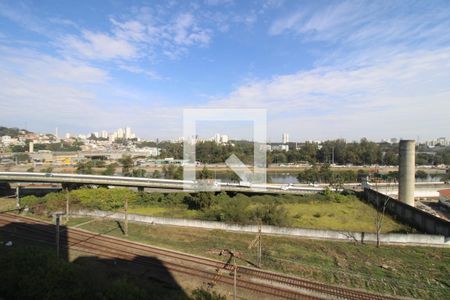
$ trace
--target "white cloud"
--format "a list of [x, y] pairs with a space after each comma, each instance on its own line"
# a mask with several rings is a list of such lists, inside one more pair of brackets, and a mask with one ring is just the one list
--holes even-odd
[[199, 28], [195, 23], [194, 18], [192, 14], [180, 14], [176, 19], [174, 23], [170, 26], [168, 31], [174, 33], [173, 39], [174, 43], [180, 45], [188, 45], [198, 44], [203, 45], [207, 44], [210, 40], [210, 33], [206, 30]]
[[37, 19], [33, 16], [32, 9], [28, 5], [23, 2], [19, 2], [18, 5], [19, 9], [9, 5], [5, 2], [0, 2], [0, 15], [14, 22], [27, 29], [40, 34], [47, 36], [51, 36], [51, 29], [43, 22]]
[[[450, 78], [447, 73], [450, 68], [450, 47], [431, 51], [417, 51], [413, 53], [391, 55], [370, 65], [359, 66], [352, 64], [335, 67], [321, 67], [288, 75], [276, 76], [268, 80], [258, 80], [249, 82], [237, 88], [225, 98], [213, 100], [208, 104], [212, 107], [224, 107], [267, 108], [271, 117], [269, 127], [282, 124], [279, 128], [292, 128], [292, 132], [298, 132], [295, 128], [300, 125], [307, 128], [309, 136], [317, 135], [322, 137], [331, 132], [341, 132], [343, 137], [355, 133], [364, 135], [362, 128], [366, 130], [371, 128], [370, 135], [389, 132], [407, 134], [426, 131], [429, 136], [434, 127], [442, 131], [450, 131], [450, 125], [447, 114], [441, 111], [450, 111]], [[330, 132], [324, 132], [324, 128], [330, 127]]]
[[292, 33], [306, 41], [322, 41], [341, 44], [345, 47], [377, 46], [385, 44], [400, 44], [411, 46], [419, 44], [426, 45], [435, 45], [443, 40], [448, 41], [448, 29], [450, 25], [450, 10], [444, 8], [436, 3], [412, 2], [352, 1], [334, 2], [320, 10], [312, 7], [304, 7], [274, 21], [269, 29], [269, 34], [276, 35], [287, 33]]
[[214, 6], [219, 5], [225, 5], [232, 4], [235, 2], [232, 0], [204, 0], [205, 4]]
[[123, 22], [119, 22], [112, 18], [110, 20], [114, 26], [113, 31], [119, 39], [127, 40], [138, 41], [142, 42], [147, 40], [148, 36], [146, 32], [146, 26], [140, 22], [135, 20], [131, 20]]
[[6, 125], [23, 127], [27, 124], [29, 130], [44, 131], [57, 126], [63, 131], [97, 131], [103, 129], [112, 129], [129, 125], [141, 136], [150, 137], [178, 136], [181, 131], [181, 111], [177, 108], [161, 105], [160, 97], [132, 90], [119, 84], [105, 72], [80, 61], [57, 59], [36, 51], [12, 49], [1, 47], [0, 52], [2, 59], [0, 63], [0, 93], [1, 121]]
[[271, 26], [270, 25], [269, 33], [273, 35], [277, 35], [283, 33], [284, 31], [289, 30], [295, 26], [302, 20], [304, 16], [304, 12], [303, 11], [299, 11], [289, 16], [285, 17], [275, 20]]
[[181, 13], [169, 19], [164, 21], [157, 17], [152, 15], [146, 10], [144, 15], [141, 11], [132, 17], [121, 20], [114, 18], [110, 18], [111, 26], [110, 32], [94, 32], [86, 30], [82, 31], [80, 35], [70, 35], [63, 38], [60, 45], [66, 55], [73, 56], [80, 56], [88, 59], [105, 60], [135, 60], [146, 59], [152, 61], [157, 56], [161, 54], [170, 58], [175, 59], [188, 52], [189, 47], [202, 46], [207, 46], [211, 39], [212, 31], [199, 25], [195, 16], [191, 13]]
[[64, 52], [69, 53], [73, 53], [72, 50], [82, 57], [93, 59], [106, 60], [119, 58], [120, 59], [131, 59], [137, 57], [137, 50], [136, 46], [124, 39], [123, 39], [103, 33], [96, 33], [86, 30], [82, 32], [82, 37], [77, 37], [73, 35], [64, 37], [61, 41]]
[[13, 48], [3, 47], [0, 46], [0, 54], [2, 58], [0, 65], [4, 70], [14, 70], [15, 73], [21, 74], [24, 78], [28, 78], [32, 80], [39, 80], [44, 77], [53, 80], [58, 80], [75, 83], [86, 84], [103, 83], [107, 81], [109, 77], [105, 71], [78, 60], [56, 58], [33, 50]]
[[121, 64], [123, 65], [119, 65], [119, 68], [127, 71], [132, 73], [139, 74], [143, 74], [153, 80], [160, 80], [167, 79], [156, 72], [151, 70], [147, 70], [143, 68], [133, 65], [129, 65]]

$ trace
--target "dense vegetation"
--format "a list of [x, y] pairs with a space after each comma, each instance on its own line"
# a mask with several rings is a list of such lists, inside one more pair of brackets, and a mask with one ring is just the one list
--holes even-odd
[[106, 210], [117, 210], [123, 208], [125, 199], [127, 198], [131, 206], [138, 207], [152, 206], [169, 207], [197, 211], [198, 215], [201, 219], [221, 221], [233, 223], [257, 223], [260, 219], [264, 224], [286, 226], [290, 224], [290, 219], [287, 215], [287, 211], [279, 204], [293, 202], [293, 199], [285, 199], [262, 196], [258, 198], [253, 197], [251, 202], [250, 197], [240, 194], [230, 196], [225, 193], [221, 193], [217, 194], [204, 192], [195, 194], [181, 193], [171, 193], [167, 194], [157, 193], [140, 193], [121, 188], [113, 189], [101, 189], [82, 189], [70, 191], [68, 196], [64, 192], [54, 193], [50, 193], [43, 197], [29, 196], [23, 197], [21, 200], [22, 205], [29, 207], [32, 212], [39, 214], [47, 214], [59, 210], [64, 210], [67, 196], [70, 197], [70, 201], [72, 209], [80, 208]]
[[[362, 202], [355, 196], [332, 192], [328, 190], [321, 194], [309, 195], [256, 195], [248, 196], [238, 193], [209, 193], [205, 192], [194, 194], [182, 193], [153, 193], [137, 192], [122, 188], [110, 189], [101, 188], [97, 189], [82, 189], [70, 191], [68, 195], [64, 192], [50, 193], [43, 197], [29, 196], [21, 198], [21, 204], [28, 207], [34, 214], [49, 215], [55, 211], [65, 211], [66, 198], [69, 197], [71, 210], [83, 209], [112, 211], [123, 210], [125, 198], [129, 200], [129, 212], [164, 217], [196, 219], [242, 224], [256, 224], [260, 222], [269, 225], [370, 232], [374, 232], [374, 224], [375, 210], [370, 206]], [[408, 227], [402, 225], [387, 217], [383, 226], [383, 232], [398, 231], [411, 231]]]
[[[267, 163], [286, 163], [307, 162], [312, 164], [317, 163], [334, 163], [342, 165], [348, 164], [359, 165], [369, 165], [373, 164], [388, 165], [398, 165], [398, 144], [380, 143], [371, 142], [364, 138], [357, 142], [352, 142], [348, 143], [342, 139], [326, 141], [319, 146], [317, 143], [306, 142], [301, 144], [289, 143], [289, 151], [275, 151], [267, 153]], [[237, 155], [243, 162], [248, 164], [253, 162], [253, 143], [246, 141], [232, 141], [232, 144], [219, 145], [214, 142], [207, 141], [196, 144], [196, 159], [204, 163], [222, 163], [232, 154]], [[417, 154], [416, 163], [419, 165], [427, 165], [450, 164], [450, 147], [438, 147], [431, 149], [424, 145], [417, 146]], [[183, 145], [180, 143], [163, 142], [156, 145], [162, 149], [160, 157], [173, 157], [181, 160], [183, 156]]]
[[338, 187], [344, 183], [354, 182], [358, 182], [358, 174], [363, 176], [364, 172], [362, 171], [358, 173], [352, 170], [336, 171], [332, 171], [329, 164], [324, 164], [319, 167], [316, 165], [314, 165], [310, 168], [299, 172], [297, 178], [299, 182], [308, 183], [315, 183], [319, 182], [324, 183], [329, 183]]
[[[348, 164], [359, 165], [370, 165], [374, 164], [387, 165], [398, 165], [398, 144], [380, 143], [371, 142], [364, 138], [357, 142], [353, 142], [347, 143], [344, 139], [332, 140], [323, 142], [320, 146], [317, 143], [307, 142], [301, 144], [293, 143], [289, 143], [289, 151], [277, 151], [267, 152], [267, 163], [286, 163], [307, 162], [312, 164], [317, 163], [334, 163], [342, 165]], [[196, 144], [196, 156], [197, 160], [206, 163], [222, 163], [232, 154], [237, 155], [244, 163], [251, 164], [253, 161], [253, 143], [246, 141], [233, 141], [227, 144], [221, 145], [211, 141], [207, 141]], [[416, 163], [419, 165], [427, 165], [450, 164], [450, 147], [438, 147], [431, 149], [424, 145], [417, 146], [417, 154]], [[179, 143], [162, 142], [158, 144], [151, 142], [141, 143], [140, 146], [152, 146], [161, 148], [161, 158], [168, 157], [173, 157], [179, 159], [183, 159], [183, 144]]]
[[22, 131], [26, 133], [28, 133], [28, 131], [24, 129], [14, 128], [10, 128], [2, 126], [0, 126], [0, 136], [9, 136], [13, 138], [16, 138], [19, 134]]
[[[33, 145], [34, 149], [34, 151], [44, 150], [53, 151], [62, 151], [60, 152], [67, 151], [80, 151], [81, 147], [80, 146], [84, 144], [80, 141], [76, 141], [72, 143], [63, 142], [55, 143], [43, 144], [37, 143]], [[29, 150], [28, 141], [25, 146], [15, 145], [10, 148], [12, 152], [25, 152]]]

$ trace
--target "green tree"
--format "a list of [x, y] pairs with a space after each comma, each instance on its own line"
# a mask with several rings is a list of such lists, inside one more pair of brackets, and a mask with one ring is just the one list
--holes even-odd
[[29, 162], [31, 160], [30, 156], [26, 153], [19, 153], [15, 155], [15, 160], [16, 158], [17, 162]]
[[199, 179], [212, 179], [213, 177], [212, 172], [207, 169], [206, 164], [201, 171], [199, 173]]
[[195, 195], [191, 195], [184, 197], [183, 202], [188, 205], [188, 208], [194, 210], [202, 210], [204, 211], [210, 209], [213, 205], [217, 203], [217, 200], [214, 194], [210, 192], [201, 192]]
[[146, 170], [139, 168], [140, 169], [136, 169], [132, 171], [132, 177], [145, 177], [146, 171]]
[[116, 163], [112, 163], [112, 164], [107, 165], [105, 170], [102, 173], [102, 175], [109, 176], [111, 176], [115, 174], [115, 171], [117, 167], [117, 164]]
[[421, 170], [417, 170], [415, 174], [415, 178], [418, 179], [425, 179], [429, 176], [428, 175], [425, 171]]
[[177, 167], [173, 175], [173, 179], [180, 180], [184, 179], [183, 178], [183, 167], [179, 166], [180, 167]]
[[237, 183], [241, 181], [241, 179], [236, 173], [232, 171], [230, 177], [230, 181], [233, 182], [237, 182]]
[[300, 160], [309, 162], [309, 163], [313, 164], [315, 163], [317, 159], [318, 145], [315, 143], [306, 142], [300, 149]]
[[42, 173], [51, 173], [53, 171], [53, 167], [51, 166], [46, 167], [48, 168], [43, 168], [39, 171]]
[[287, 161], [287, 157], [285, 153], [281, 152], [274, 152], [272, 156], [272, 162], [275, 163], [286, 163]]
[[93, 162], [92, 161], [88, 161], [86, 162], [79, 162], [77, 165], [76, 172], [79, 174], [93, 174], [93, 169], [92, 171], [93, 166]]
[[132, 160], [131, 156], [123, 156], [120, 160], [119, 158], [119, 162], [122, 166], [122, 175], [125, 176], [131, 176], [132, 174], [132, 169], [134, 165], [133, 158]]

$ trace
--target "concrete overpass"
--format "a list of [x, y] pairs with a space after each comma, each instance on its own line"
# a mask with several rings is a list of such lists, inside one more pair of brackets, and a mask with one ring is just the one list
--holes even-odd
[[[439, 198], [439, 194], [438, 190], [446, 189], [450, 189], [450, 184], [446, 182], [415, 182], [414, 199]], [[397, 199], [398, 195], [398, 183], [364, 183], [363, 186], [379, 192]]]
[[[0, 172], [0, 183], [58, 183], [64, 185], [97, 185], [110, 186], [133, 187], [143, 190], [144, 188], [161, 189], [169, 189], [194, 191], [199, 187], [199, 182], [195, 181], [166, 179], [113, 176], [88, 175], [74, 174], [44, 173], [16, 172]], [[272, 193], [276, 194], [287, 193], [295, 194], [316, 193], [324, 190], [324, 186], [306, 186], [279, 184], [266, 184], [242, 185], [238, 183], [227, 183], [211, 180], [209, 188], [213, 191], [230, 191], [248, 193]]]

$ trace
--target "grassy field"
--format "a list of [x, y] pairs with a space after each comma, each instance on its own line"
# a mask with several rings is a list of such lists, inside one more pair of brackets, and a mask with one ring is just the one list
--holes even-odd
[[[438, 248], [391, 246], [383, 245], [380, 249], [371, 244], [362, 245], [345, 242], [317, 241], [305, 239], [263, 236], [263, 268], [288, 273], [314, 280], [340, 285], [365, 289], [373, 291], [417, 298], [434, 299], [450, 299], [450, 249]], [[242, 256], [252, 261], [256, 261], [256, 251], [247, 249], [249, 243], [255, 236], [251, 234], [239, 234], [216, 230], [208, 230], [165, 226], [129, 224], [129, 239], [186, 252], [218, 259], [218, 254], [221, 249], [234, 249], [240, 252]], [[95, 232], [107, 232], [113, 236], [124, 237], [115, 221], [96, 221], [80, 227]], [[80, 220], [74, 219], [70, 221], [69, 225], [85, 222], [84, 218]]]
[[[177, 193], [140, 193], [126, 189], [81, 189], [70, 191], [69, 195], [71, 210], [86, 209], [90, 210], [117, 211], [123, 210], [125, 198], [129, 199], [129, 212], [148, 216], [207, 220], [238, 224], [256, 224], [262, 222], [267, 225], [305, 228], [363, 232], [375, 232], [376, 210], [353, 194], [343, 194], [327, 191], [319, 194], [301, 195], [286, 194], [282, 195], [247, 195], [240, 193], [206, 193], [190, 194], [181, 192]], [[55, 211], [64, 211], [67, 195], [62, 192], [48, 194], [43, 197], [26, 196], [21, 199], [22, 205], [28, 206], [33, 213], [47, 215]], [[386, 215], [382, 229], [382, 233], [393, 232], [413, 232], [412, 228], [398, 222]]]
[[147, 206], [131, 207], [129, 210], [130, 213], [133, 213], [145, 215], [161, 217], [180, 218], [193, 219], [197, 219], [200, 217], [198, 211], [194, 210], [189, 210], [185, 208], [169, 207], [162, 207], [156, 206], [150, 205], [152, 206]]
[[4, 198], [0, 197], [0, 212], [10, 210], [15, 208], [16, 206], [16, 200], [12, 198]]
[[[293, 217], [293, 227], [352, 231], [375, 232], [375, 224], [376, 210], [371, 206], [363, 202], [356, 198], [349, 198], [348, 202], [339, 203], [333, 202], [329, 203], [319, 202], [288, 204], [283, 205], [289, 210], [289, 215]], [[397, 222], [388, 215], [384, 220], [382, 232], [410, 231], [410, 228]]]
[[[348, 200], [340, 203], [336, 202], [313, 201], [282, 204], [288, 211], [288, 215], [292, 220], [290, 226], [303, 228], [322, 229], [339, 230], [363, 232], [375, 232], [375, 224], [376, 210], [371, 206], [354, 197], [348, 197]], [[201, 218], [201, 214], [196, 210], [189, 210], [184, 208], [172, 207], [163, 207], [151, 205], [147, 206], [135, 206], [130, 208], [128, 212], [139, 214], [160, 217], [195, 219]], [[382, 233], [393, 232], [410, 232], [411, 228], [397, 222], [389, 216], [386, 216], [382, 229]]]

